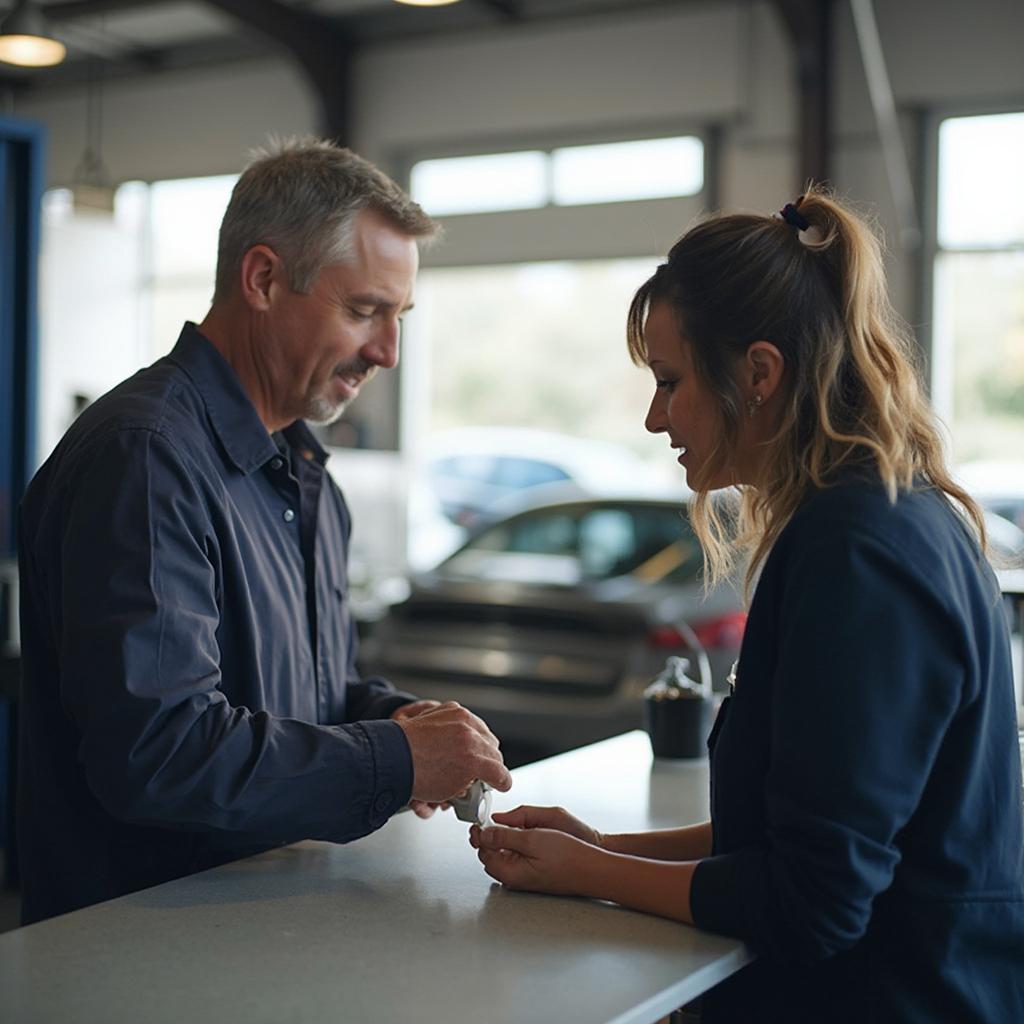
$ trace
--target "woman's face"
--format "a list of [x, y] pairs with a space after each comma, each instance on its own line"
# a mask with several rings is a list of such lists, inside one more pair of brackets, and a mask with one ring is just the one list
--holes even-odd
[[669, 442], [685, 472], [687, 485], [692, 491], [710, 491], [742, 483], [752, 483], [754, 475], [746, 455], [753, 452], [752, 424], [744, 417], [735, 454], [722, 469], [712, 472], [709, 465], [710, 456], [723, 438], [719, 400], [700, 380], [693, 365], [691, 345], [680, 333], [676, 316], [668, 302], [655, 302], [651, 307], [646, 321], [644, 333], [648, 362], [655, 379], [655, 391], [645, 422], [648, 432], [667, 434]]

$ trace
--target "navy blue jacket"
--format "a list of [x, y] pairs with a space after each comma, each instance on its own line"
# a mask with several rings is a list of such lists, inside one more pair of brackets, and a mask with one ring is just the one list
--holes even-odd
[[961, 522], [935, 490], [916, 490], [891, 505], [880, 485], [863, 479], [818, 492], [801, 507], [778, 539], [763, 569], [751, 607], [733, 695], [724, 705], [711, 737], [713, 855], [696, 868], [691, 891], [693, 915], [699, 927], [742, 938], [759, 959], [705, 996], [705, 1022], [808, 1022], [1005, 1024], [1024, 1020], [1024, 852], [1021, 783], [1007, 626], [994, 577]]
[[27, 923], [162, 882], [272, 845], [308, 838], [347, 842], [379, 827], [410, 798], [413, 764], [403, 732], [387, 715], [412, 698], [380, 680], [361, 681], [355, 672], [356, 634], [347, 599], [346, 554], [350, 523], [343, 497], [323, 466], [326, 455], [301, 421], [275, 437], [267, 433], [229, 364], [192, 325], [187, 325], [172, 354], [123, 383], [84, 412], [30, 484], [20, 514], [23, 685], [19, 777], [19, 845], [23, 876], [23, 920]]

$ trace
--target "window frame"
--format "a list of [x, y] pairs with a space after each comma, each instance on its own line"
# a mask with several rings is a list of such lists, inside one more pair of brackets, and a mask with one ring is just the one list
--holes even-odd
[[605, 125], [597, 128], [444, 140], [390, 152], [387, 165], [406, 188], [410, 187], [412, 166], [424, 160], [539, 150], [549, 155], [556, 149], [687, 136], [698, 138], [704, 148], [703, 188], [690, 196], [565, 205], [552, 203], [529, 209], [457, 214], [438, 218], [446, 230], [444, 244], [423, 253], [423, 269], [568, 260], [592, 260], [643, 257], [667, 250], [684, 227], [699, 214], [719, 206], [721, 131], [715, 122], [684, 120]]
[[927, 389], [934, 409], [952, 431], [953, 424], [950, 394], [936, 393], [935, 312], [935, 285], [938, 259], [945, 254], [970, 253], [982, 254], [1024, 251], [1024, 244], [959, 248], [941, 246], [938, 238], [940, 129], [943, 122], [952, 119], [1019, 113], [1024, 113], [1024, 95], [1015, 97], [1005, 97], [946, 103], [929, 109], [924, 115], [922, 132], [924, 155], [922, 163], [922, 238], [918, 268], [918, 300], [915, 332], [924, 354]]

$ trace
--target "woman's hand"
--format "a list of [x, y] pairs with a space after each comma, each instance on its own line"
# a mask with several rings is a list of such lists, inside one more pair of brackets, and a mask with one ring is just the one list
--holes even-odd
[[[470, 839], [487, 874], [510, 889], [607, 900], [623, 906], [693, 924], [689, 890], [697, 862], [689, 861], [674, 863], [611, 852], [561, 831], [539, 827], [513, 828], [498, 825], [482, 829], [474, 824], [470, 831]], [[539, 810], [535, 808], [518, 808], [507, 815]]]
[[519, 806], [510, 811], [493, 813], [492, 818], [498, 824], [520, 829], [546, 829], [561, 832], [594, 846], [601, 847], [604, 839], [603, 835], [595, 829], [580, 820], [561, 807], [549, 807]]
[[536, 827], [518, 828], [495, 826], [482, 829], [474, 825], [471, 829], [471, 841], [487, 874], [509, 888], [561, 895], [588, 895], [588, 880], [597, 859], [606, 855], [593, 845], [562, 831]]

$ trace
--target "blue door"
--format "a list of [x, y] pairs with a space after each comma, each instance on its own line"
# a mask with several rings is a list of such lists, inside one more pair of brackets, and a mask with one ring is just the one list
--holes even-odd
[[16, 701], [18, 675], [14, 567], [16, 552], [16, 507], [34, 469], [38, 367], [38, 265], [40, 230], [40, 210], [44, 181], [44, 131], [41, 125], [17, 119], [0, 117], [0, 844], [4, 849], [5, 877], [9, 883], [17, 877], [13, 847], [13, 808]]

